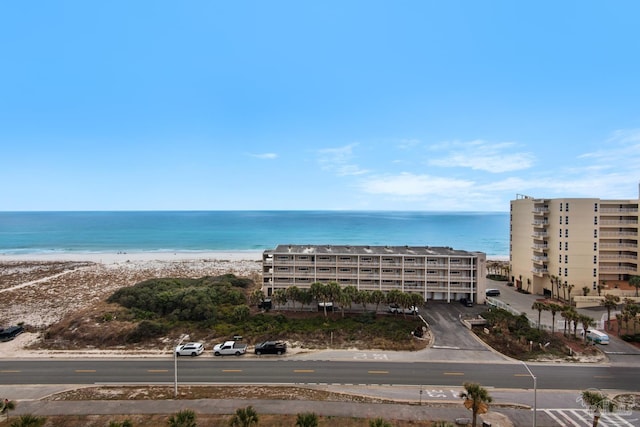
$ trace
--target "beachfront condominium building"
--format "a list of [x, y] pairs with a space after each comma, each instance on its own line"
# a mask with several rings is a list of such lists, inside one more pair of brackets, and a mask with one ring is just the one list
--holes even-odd
[[614, 287], [618, 283], [628, 281], [630, 276], [639, 274], [639, 200], [607, 200], [595, 198], [570, 198], [544, 199], [518, 195], [510, 204], [510, 263], [511, 279], [516, 286], [532, 293], [550, 296], [563, 296], [572, 287], [571, 295], [582, 295], [586, 286], [590, 295], [598, 295], [598, 286]]
[[443, 300], [448, 302], [466, 298], [474, 302], [484, 302], [486, 269], [486, 254], [479, 252], [470, 252], [443, 247], [299, 245], [278, 245], [275, 249], [263, 251], [263, 288], [269, 297], [278, 289], [285, 289], [294, 285], [300, 288], [309, 288], [313, 282], [325, 283], [336, 282], [342, 286], [354, 286], [361, 290], [373, 291], [378, 290], [385, 292], [395, 290], [421, 294], [425, 300]]

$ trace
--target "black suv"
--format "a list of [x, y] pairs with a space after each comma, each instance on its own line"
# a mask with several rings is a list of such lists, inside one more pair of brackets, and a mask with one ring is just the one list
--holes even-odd
[[17, 336], [24, 332], [24, 330], [22, 326], [12, 326], [5, 329], [0, 329], [0, 342], [8, 341], [12, 340]]
[[266, 341], [255, 345], [255, 355], [268, 354], [275, 354], [280, 355], [286, 352], [287, 346], [285, 342], [281, 341]]
[[467, 307], [473, 307], [473, 302], [469, 299], [465, 298], [461, 298], [459, 302]]

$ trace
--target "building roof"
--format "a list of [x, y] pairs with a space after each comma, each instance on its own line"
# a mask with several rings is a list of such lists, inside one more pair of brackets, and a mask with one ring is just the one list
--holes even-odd
[[275, 253], [284, 254], [311, 254], [356, 255], [406, 255], [427, 256], [431, 255], [436, 256], [477, 256], [481, 252], [472, 252], [461, 250], [457, 250], [450, 247], [408, 246], [362, 246], [340, 245], [291, 245], [278, 245], [275, 249], [263, 251], [266, 254]]

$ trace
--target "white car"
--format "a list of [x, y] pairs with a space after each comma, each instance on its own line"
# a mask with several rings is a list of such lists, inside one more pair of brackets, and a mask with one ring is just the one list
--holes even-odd
[[177, 346], [175, 350], [177, 356], [190, 356], [194, 357], [199, 355], [203, 353], [204, 349], [204, 345], [199, 342], [191, 342], [181, 345]]
[[399, 313], [410, 314], [415, 314], [417, 315], [419, 311], [417, 307], [413, 306], [405, 308], [402, 307], [397, 304], [391, 304], [388, 309], [389, 312], [395, 314]]

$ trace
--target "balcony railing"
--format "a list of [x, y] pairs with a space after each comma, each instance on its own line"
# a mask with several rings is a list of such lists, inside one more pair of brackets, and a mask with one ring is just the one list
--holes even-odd
[[638, 208], [601, 208], [600, 211], [602, 213], [636, 213], [638, 212]]
[[603, 237], [611, 237], [630, 236], [638, 236], [638, 231], [601, 231], [600, 236]]

